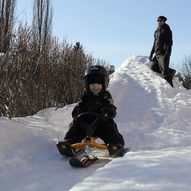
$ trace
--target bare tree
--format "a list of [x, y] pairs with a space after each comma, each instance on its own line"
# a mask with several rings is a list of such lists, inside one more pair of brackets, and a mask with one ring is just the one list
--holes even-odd
[[182, 72], [183, 78], [182, 76], [183, 80], [183, 86], [188, 89], [191, 89], [191, 56], [185, 56], [184, 62], [183, 63]]
[[37, 47], [39, 52], [45, 49], [51, 37], [52, 31], [52, 11], [51, 0], [34, 0], [33, 15], [33, 22], [32, 26], [33, 32], [33, 37], [35, 42], [38, 42], [38, 47]]
[[7, 52], [7, 51], [9, 47], [12, 33], [14, 21], [14, 13], [16, 0], [0, 0], [0, 52], [4, 52], [3, 53]]
[[[106, 64], [106, 62], [102, 60], [96, 60], [90, 55], [86, 53], [82, 45], [78, 41], [74, 46], [66, 42], [60, 43], [57, 38], [51, 36], [52, 10], [50, 4], [50, 0], [35, 0], [34, 5], [34, 18], [32, 27], [20, 24], [17, 31], [16, 29], [9, 43], [9, 54], [6, 54], [0, 57], [0, 116], [8, 116], [10, 117], [31, 115], [44, 108], [53, 107], [61, 107], [68, 104], [76, 102], [79, 100], [84, 89], [84, 73], [87, 66], [94, 64]], [[0, 0], [1, 6], [0, 11], [5, 9], [7, 0]], [[0, 28], [0, 37], [4, 34], [3, 31], [7, 31]], [[5, 20], [1, 20], [0, 24], [4, 24]], [[1, 18], [4, 18], [2, 13], [1, 11]], [[9, 27], [9, 32], [11, 31]]]
[[184, 76], [191, 76], [191, 56], [185, 56], [185, 58], [183, 64], [182, 71]]

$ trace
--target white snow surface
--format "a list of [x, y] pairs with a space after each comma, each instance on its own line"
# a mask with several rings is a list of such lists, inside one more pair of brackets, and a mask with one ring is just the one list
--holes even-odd
[[177, 191], [190, 191], [191, 185], [191, 120], [190, 116], [191, 110], [191, 91], [184, 89], [178, 79], [174, 79], [175, 88], [173, 88], [163, 79], [157, 74], [151, 71], [149, 67], [148, 57], [140, 56], [132, 56], [125, 60], [118, 69], [111, 77], [109, 89], [114, 99], [118, 114], [115, 120], [118, 126], [119, 131], [123, 134], [127, 147], [131, 147], [131, 151], [121, 158], [117, 158], [110, 161], [99, 161], [90, 167], [82, 169], [75, 169], [70, 166], [67, 159], [61, 156], [56, 149], [56, 142], [63, 139], [65, 133], [71, 120], [71, 112], [75, 104], [69, 105], [60, 109], [51, 108], [42, 110], [35, 115], [21, 118], [15, 118], [11, 120], [0, 116], [0, 190], [5, 191], [94, 191], [166, 191], [170, 190]]

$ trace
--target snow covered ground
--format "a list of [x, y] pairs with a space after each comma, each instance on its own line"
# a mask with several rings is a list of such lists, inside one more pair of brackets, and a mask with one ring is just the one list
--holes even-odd
[[0, 117], [0, 190], [5, 191], [88, 191], [165, 191], [169, 190], [178, 191], [190, 191], [191, 183], [191, 120], [190, 116], [191, 110], [191, 91], [183, 88], [176, 78], [174, 80], [175, 88], [171, 88], [169, 84], [157, 74], [151, 71], [149, 68], [148, 58], [141, 56], [132, 56], [123, 62], [116, 72], [112, 74], [109, 89], [113, 96], [115, 103], [118, 108], [118, 114], [115, 120], [121, 133], [125, 136], [126, 146], [131, 146], [131, 152], [127, 153], [124, 157], [115, 159], [110, 162], [99, 162], [89, 168], [83, 169], [75, 169], [69, 166], [67, 159], [60, 156], [56, 148], [56, 141], [62, 139], [66, 131], [71, 120], [71, 114], [74, 104], [55, 110], [55, 108], [46, 109], [39, 112], [35, 115], [22, 118], [15, 118], [11, 120], [4, 117]]

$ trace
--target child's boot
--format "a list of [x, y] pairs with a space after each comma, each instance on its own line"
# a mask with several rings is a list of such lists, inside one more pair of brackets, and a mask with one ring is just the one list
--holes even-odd
[[60, 153], [61, 154], [68, 157], [73, 157], [75, 155], [75, 151], [72, 147], [71, 149], [70, 142], [66, 140], [63, 141], [61, 141], [57, 143], [57, 147]]
[[122, 157], [125, 153], [124, 146], [121, 144], [109, 144], [108, 147], [108, 149], [110, 156], [115, 158], [116, 157]]

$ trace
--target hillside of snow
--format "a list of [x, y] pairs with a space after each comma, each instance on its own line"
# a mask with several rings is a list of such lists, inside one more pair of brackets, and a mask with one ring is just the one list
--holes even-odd
[[159, 75], [150, 70], [149, 65], [148, 58], [143, 56], [132, 56], [123, 62], [116, 72], [112, 74], [110, 82], [109, 89], [114, 99], [118, 114], [115, 120], [117, 123], [119, 130], [123, 135], [127, 146], [131, 147], [131, 151], [122, 158], [118, 158], [111, 161], [98, 162], [88, 168], [82, 169], [76, 169], [69, 166], [68, 160], [60, 155], [56, 148], [56, 142], [62, 139], [72, 119], [71, 112], [75, 104], [59, 109], [51, 108], [40, 111], [35, 115], [22, 118], [15, 118], [11, 120], [4, 117], [0, 117], [0, 185], [1, 191], [90, 191], [166, 191], [170, 189], [174, 191], [190, 191], [191, 183], [191, 120], [190, 116], [191, 110], [191, 94], [190, 90], [185, 90], [177, 79], [174, 79], [174, 89]]

